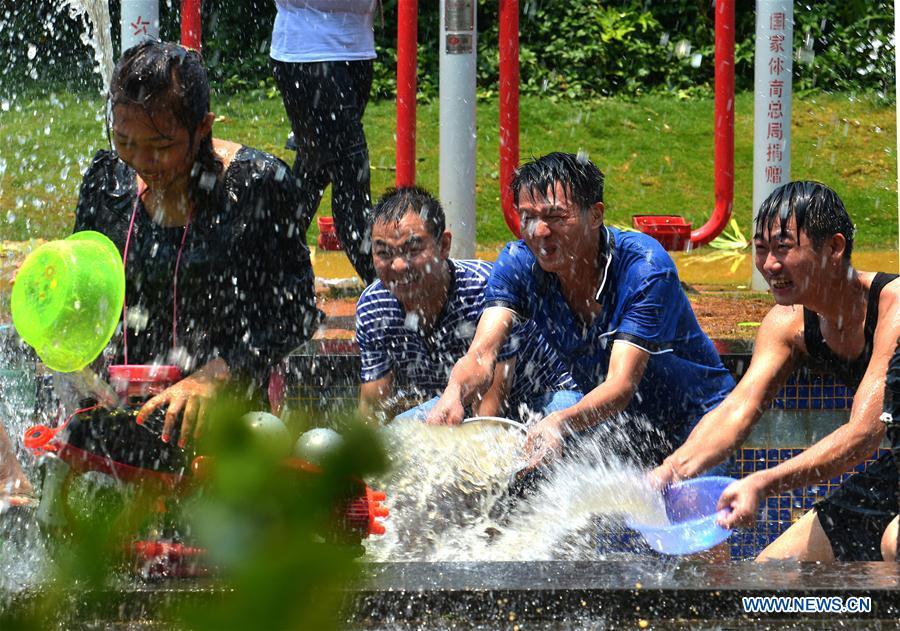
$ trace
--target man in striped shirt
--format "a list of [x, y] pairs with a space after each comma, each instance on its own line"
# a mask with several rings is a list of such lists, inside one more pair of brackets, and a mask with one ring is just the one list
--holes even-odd
[[[444, 388], [455, 362], [464, 355], [472, 339], [484, 305], [484, 291], [492, 266], [485, 261], [449, 259], [452, 235], [445, 228], [445, 217], [439, 201], [420, 188], [405, 188], [387, 193], [377, 204], [372, 215], [373, 260], [378, 278], [360, 297], [356, 313], [356, 334], [361, 356], [360, 407], [364, 414], [396, 412], [397, 401], [427, 401], [407, 414], [423, 418]], [[500, 367], [490, 388], [470, 406], [469, 414], [507, 416], [527, 422], [530, 413], [538, 417], [576, 403], [582, 397], [570, 375], [531, 322], [517, 328], [499, 355]]]

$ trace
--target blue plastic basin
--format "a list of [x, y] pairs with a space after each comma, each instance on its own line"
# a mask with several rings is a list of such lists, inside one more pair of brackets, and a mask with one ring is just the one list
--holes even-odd
[[726, 511], [717, 511], [716, 507], [722, 491], [735, 480], [729, 477], [719, 476], [710, 476], [683, 481], [668, 487], [664, 493], [665, 508], [671, 525], [663, 526], [650, 526], [629, 520], [628, 525], [642, 535], [650, 547], [663, 554], [676, 555], [690, 554], [709, 549], [726, 540], [731, 535], [731, 530], [723, 528], [716, 523], [720, 516], [724, 515]]

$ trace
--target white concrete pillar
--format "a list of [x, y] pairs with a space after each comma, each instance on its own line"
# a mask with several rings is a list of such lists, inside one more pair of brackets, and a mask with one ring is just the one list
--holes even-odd
[[473, 258], [475, 254], [475, 236], [476, 100], [476, 0], [440, 0], [440, 47], [439, 68], [440, 138], [439, 195], [446, 213], [448, 229], [453, 233], [451, 256], [458, 258]]
[[[792, 83], [793, 2], [789, 0], [756, 0], [756, 11], [754, 128], [753, 197], [753, 212], [754, 224], [760, 206], [772, 191], [791, 180], [790, 170]], [[767, 290], [766, 282], [754, 266], [751, 284], [754, 290]]]
[[121, 0], [121, 20], [120, 24], [121, 42], [121, 49], [120, 53], [148, 38], [159, 39], [159, 0]]

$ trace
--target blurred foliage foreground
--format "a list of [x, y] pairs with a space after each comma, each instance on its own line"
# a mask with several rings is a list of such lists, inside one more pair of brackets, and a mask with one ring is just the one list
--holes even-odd
[[359, 546], [337, 543], [323, 534], [334, 528], [334, 509], [345, 497], [348, 479], [358, 480], [384, 470], [386, 460], [374, 430], [349, 418], [341, 423], [343, 442], [323, 460], [320, 475], [310, 476], [300, 488], [273, 452], [270, 444], [239, 420], [247, 410], [238, 397], [222, 397], [212, 409], [211, 428], [198, 450], [210, 456], [202, 489], [184, 498], [177, 509], [189, 529], [188, 544], [205, 548], [215, 578], [194, 580], [197, 590], [166, 590], [167, 582], [146, 582], [138, 577], [133, 556], [125, 554], [135, 539], [144, 538], [160, 518], [158, 489], [136, 485], [114, 498], [68, 493], [66, 528], [41, 532], [48, 548], [47, 571], [39, 586], [18, 594], [0, 594], [0, 629], [67, 628], [115, 623], [127, 610], [133, 621], [135, 608], [146, 607], [138, 619], [150, 621], [154, 626], [205, 629], [294, 628], [317, 629], [337, 627], [340, 619], [344, 588], [356, 576]]

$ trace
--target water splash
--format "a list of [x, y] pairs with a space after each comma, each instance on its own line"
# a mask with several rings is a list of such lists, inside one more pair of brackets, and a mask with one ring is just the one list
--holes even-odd
[[623, 516], [629, 515], [647, 524], [666, 524], [667, 519], [661, 495], [649, 486], [645, 472], [609, 454], [602, 434], [585, 437], [577, 452], [559, 463], [526, 497], [510, 502], [509, 486], [524, 463], [520, 458], [524, 437], [520, 432], [497, 426], [434, 427], [412, 421], [394, 422], [384, 432], [395, 461], [392, 473], [377, 485], [387, 491], [391, 516], [387, 535], [367, 541], [368, 557], [380, 561], [532, 561], [558, 558], [593, 559], [600, 556], [597, 550], [597, 518], [601, 516], [610, 534], [623, 532]]
[[70, 16], [74, 19], [80, 19], [84, 27], [81, 39], [84, 44], [90, 46], [94, 51], [95, 68], [102, 78], [101, 94], [107, 94], [114, 66], [114, 57], [111, 36], [111, 24], [108, 0], [56, 0], [60, 9], [67, 9]]

